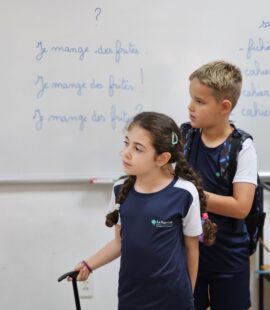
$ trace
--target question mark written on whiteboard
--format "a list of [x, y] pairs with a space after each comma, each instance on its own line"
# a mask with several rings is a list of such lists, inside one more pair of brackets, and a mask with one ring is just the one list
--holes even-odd
[[97, 8], [95, 9], [96, 17], [96, 21], [97, 21], [99, 16], [101, 13], [101, 8]]

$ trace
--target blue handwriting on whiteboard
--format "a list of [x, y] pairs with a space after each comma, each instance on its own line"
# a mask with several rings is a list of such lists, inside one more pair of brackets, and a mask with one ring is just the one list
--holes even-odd
[[[91, 82], [87, 83], [82, 81], [83, 82], [69, 82], [57, 81], [49, 82], [45, 81], [44, 76], [38, 75], [35, 83], [39, 88], [36, 95], [37, 99], [41, 98], [47, 89], [66, 90], [75, 89], [78, 96], [81, 96], [83, 89], [87, 89], [87, 88], [91, 89], [102, 90], [104, 87], [103, 83], [97, 81], [93, 78]], [[117, 80], [113, 75], [109, 75], [108, 84], [108, 92], [109, 96], [114, 96], [116, 91], [134, 91], [135, 87], [124, 77]]]
[[95, 109], [92, 113], [91, 118], [92, 121], [96, 123], [102, 123], [106, 121], [106, 117], [102, 114], [98, 114]]
[[37, 93], [37, 98], [41, 98], [44, 94], [44, 91], [50, 88], [51, 89], [62, 89], [64, 90], [75, 89], [78, 96], [81, 96], [82, 92], [83, 91], [81, 90], [86, 88], [86, 83], [84, 82], [73, 82], [69, 83], [65, 82], [52, 82], [50, 83], [44, 82], [44, 77], [39, 75], [36, 80], [35, 84], [40, 86], [40, 90]]
[[39, 49], [37, 56], [36, 54], [36, 59], [39, 60], [41, 60], [42, 59], [44, 54], [47, 53], [47, 49], [44, 47], [43, 46], [41, 41], [37, 42], [36, 48]]
[[114, 131], [116, 128], [117, 123], [121, 123], [128, 124], [132, 119], [134, 115], [143, 111], [143, 105], [139, 104], [137, 105], [136, 105], [134, 113], [130, 114], [130, 113], [123, 111], [117, 111], [116, 107], [114, 106], [115, 105], [111, 106], [111, 126]]
[[61, 114], [63, 115], [57, 114], [52, 114], [48, 117], [48, 121], [54, 122], [69, 123], [79, 123], [79, 129], [82, 131], [84, 129], [84, 125], [87, 121], [87, 116], [85, 115], [80, 115], [82, 114], [76, 115], [69, 115]]
[[263, 20], [261, 24], [258, 28], [270, 28], [270, 21], [265, 21]]
[[105, 55], [115, 55], [115, 61], [116, 63], [120, 62], [121, 59], [123, 55], [138, 55], [139, 53], [139, 49], [131, 42], [128, 43], [128, 45], [123, 45], [123, 44], [120, 40], [116, 40], [115, 42], [115, 46], [114, 48], [110, 47], [105, 47], [101, 44], [95, 51], [94, 53], [96, 54]]
[[54, 46], [52, 47], [51, 48], [51, 52], [60, 53], [77, 54], [79, 54], [79, 58], [80, 60], [84, 60], [85, 54], [90, 52], [88, 47], [84, 47], [78, 46], [80, 47], [58, 46]]
[[111, 126], [113, 130], [117, 128], [116, 127], [117, 123], [121, 122], [126, 124], [130, 122], [131, 118], [128, 113], [124, 111], [118, 112], [115, 106], [112, 106], [111, 109]]
[[252, 53], [255, 52], [257, 52], [270, 51], [270, 45], [268, 41], [267, 43], [261, 38], [257, 38], [259, 39], [255, 40], [252, 38], [250, 38], [248, 44], [247, 52], [246, 56], [248, 60], [249, 59], [252, 57]]
[[243, 89], [242, 91], [242, 95], [246, 97], [266, 97], [270, 96], [270, 94], [268, 90], [260, 90], [256, 89], [255, 85], [253, 84], [255, 83], [251, 83], [250, 85], [250, 89]]
[[[106, 55], [114, 55], [114, 59], [116, 63], [120, 62], [120, 61], [124, 55], [139, 55], [139, 50], [133, 42], [128, 42], [127, 44], [123, 44], [120, 40], [116, 40], [114, 47], [105, 47], [101, 44], [94, 52], [95, 54]], [[79, 60], [84, 60], [87, 53], [90, 53], [90, 50], [88, 46], [80, 46], [76, 47], [72, 46], [53, 46], [48, 49], [43, 46], [42, 41], [38, 41], [36, 45], [38, 52], [36, 55], [36, 60], [41, 60], [45, 54], [49, 52], [53, 53], [64, 54], [79, 54]]]
[[[88, 53], [90, 52], [88, 47], [87, 46], [85, 47], [80, 46], [76, 47], [64, 46], [52, 46], [49, 50], [53, 53], [60, 53], [75, 54], [79, 54], [79, 58], [80, 60], [84, 60], [86, 53]], [[36, 55], [36, 59], [39, 60], [41, 60], [42, 59], [44, 54], [48, 52], [48, 49], [44, 47], [41, 41], [39, 41], [36, 46], [39, 50], [38, 54]]]
[[54, 89], [75, 89], [77, 90], [76, 93], [78, 96], [81, 96], [82, 90], [86, 88], [86, 86], [85, 82], [75, 82], [71, 83], [61, 82], [52, 82], [51, 84], [51, 88]]
[[102, 89], [103, 88], [103, 84], [99, 82], [96, 82], [95, 79], [92, 79], [92, 81], [89, 85], [91, 89]]
[[109, 77], [109, 96], [113, 96], [115, 92], [115, 90], [131, 91], [135, 90], [134, 89], [133, 85], [130, 84], [128, 80], [127, 80], [123, 77], [118, 81], [120, 82], [116, 82], [114, 77], [115, 76], [111, 75]]
[[43, 126], [44, 116], [42, 115], [40, 110], [38, 109], [37, 108], [34, 112], [34, 114], [33, 119], [36, 120], [35, 125], [36, 130], [40, 131], [41, 129], [42, 131]]
[[99, 48], [96, 49], [94, 53], [97, 54], [103, 55], [107, 55], [114, 54], [114, 52], [112, 48], [108, 47], [103, 47], [102, 43], [99, 47]]
[[258, 61], [254, 61], [254, 67], [255, 68], [247, 69], [246, 68], [244, 72], [246, 76], [261, 76], [270, 75], [270, 69], [266, 68], [263, 68]]
[[79, 113], [74, 114], [60, 113], [56, 114], [52, 113], [48, 114], [48, 116], [44, 116], [40, 109], [35, 109], [32, 119], [35, 121], [35, 129], [40, 132], [44, 127], [45, 122], [52, 124], [78, 124], [79, 131], [84, 131], [86, 123], [91, 122], [97, 124], [103, 124], [110, 120], [112, 129], [115, 130], [117, 126], [117, 124], [121, 123], [125, 125], [131, 121], [135, 114], [139, 113], [143, 111], [143, 104], [137, 104], [132, 111], [117, 110], [116, 106], [111, 106], [110, 113], [110, 117], [107, 118], [104, 114], [94, 110], [87, 115]]
[[120, 40], [116, 40], [115, 47], [115, 62], [119, 62], [122, 56], [122, 55], [129, 54], [139, 54], [139, 50], [136, 47], [132, 42], [129, 42], [128, 46], [124, 48]]
[[241, 112], [242, 116], [247, 117], [269, 117], [270, 115], [270, 108], [258, 107], [256, 102], [254, 102], [252, 108], [242, 108]]
[[106, 119], [105, 115], [94, 110], [87, 116], [80, 113], [71, 115], [71, 114], [64, 113], [54, 114], [50, 114], [46, 117], [43, 115], [40, 109], [34, 109], [34, 114], [32, 118], [35, 122], [35, 129], [40, 132], [43, 128], [45, 122], [49, 123], [60, 124], [71, 124], [78, 123], [79, 125], [78, 127], [81, 132], [85, 129], [85, 124], [89, 122], [98, 123], [105, 123]]
[[48, 83], [44, 82], [44, 80], [42, 76], [38, 75], [36, 80], [35, 85], [39, 85], [40, 86], [40, 90], [38, 92], [36, 96], [37, 98], [41, 98], [43, 95], [45, 90], [49, 88]]

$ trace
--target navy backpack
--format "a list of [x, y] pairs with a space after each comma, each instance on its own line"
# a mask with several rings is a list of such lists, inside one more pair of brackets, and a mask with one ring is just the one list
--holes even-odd
[[[248, 138], [252, 138], [252, 136], [242, 130], [236, 128], [232, 134], [227, 140], [224, 144], [220, 155], [220, 174], [223, 180], [227, 185], [231, 187], [231, 192], [233, 186], [232, 182], [236, 172], [238, 155], [242, 148], [243, 142]], [[263, 210], [263, 202], [264, 198], [263, 193], [263, 187], [260, 180], [259, 175], [257, 177], [257, 185], [251, 209], [248, 215], [245, 219], [245, 221], [249, 235], [250, 240], [249, 247], [249, 254], [252, 255], [256, 251], [258, 242], [260, 237], [262, 237], [263, 231], [264, 222], [266, 214]], [[190, 123], [183, 123], [180, 128], [184, 145], [184, 154], [188, 161], [189, 156], [192, 149], [192, 145], [194, 136], [198, 133], [200, 129], [192, 127]]]

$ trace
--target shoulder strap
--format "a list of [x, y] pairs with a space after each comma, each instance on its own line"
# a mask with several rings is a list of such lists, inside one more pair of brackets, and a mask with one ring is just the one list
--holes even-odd
[[193, 141], [195, 134], [198, 129], [192, 127], [189, 121], [188, 123], [184, 123], [180, 126], [180, 130], [182, 137], [184, 145], [184, 155], [188, 161], [188, 159], [189, 159]]
[[227, 179], [231, 185], [236, 172], [238, 159], [238, 155], [242, 148], [243, 142], [248, 138], [249, 138], [253, 139], [251, 135], [240, 129], [236, 129], [234, 126], [234, 131], [227, 141], [228, 147], [229, 148], [228, 153], [227, 153], [229, 157], [227, 161], [227, 166], [225, 170], [221, 169], [221, 173], [224, 173], [224, 178]]

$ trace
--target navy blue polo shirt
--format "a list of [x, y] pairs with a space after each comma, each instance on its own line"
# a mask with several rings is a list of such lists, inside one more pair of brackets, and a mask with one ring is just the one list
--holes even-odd
[[[210, 247], [205, 246], [204, 244], [200, 243], [200, 258], [199, 271], [206, 272], [217, 272], [230, 273], [239, 272], [246, 269], [249, 262], [248, 246], [249, 242], [249, 238], [244, 220], [236, 219], [215, 214], [209, 212], [209, 218], [218, 225], [218, 229], [216, 241], [214, 245]], [[219, 195], [230, 196], [232, 195], [231, 190], [219, 177], [217, 172], [220, 171], [219, 159], [223, 144], [213, 148], [206, 147], [202, 142], [199, 132], [194, 139], [189, 160], [196, 171], [201, 177], [203, 181], [203, 186], [205, 190]]]
[[[184, 234], [192, 236], [200, 235], [202, 230], [201, 226], [199, 200], [197, 191], [194, 185], [187, 181], [174, 179], [170, 184], [159, 192], [147, 194], [139, 193], [132, 187], [120, 208], [121, 232], [121, 260], [119, 276], [119, 288], [118, 292], [119, 302], [119, 310], [136, 310], [140, 309], [149, 310], [175, 310], [183, 309], [190, 310], [194, 309], [191, 285], [187, 267], [184, 244]], [[117, 195], [121, 184], [114, 186], [114, 194]]]

